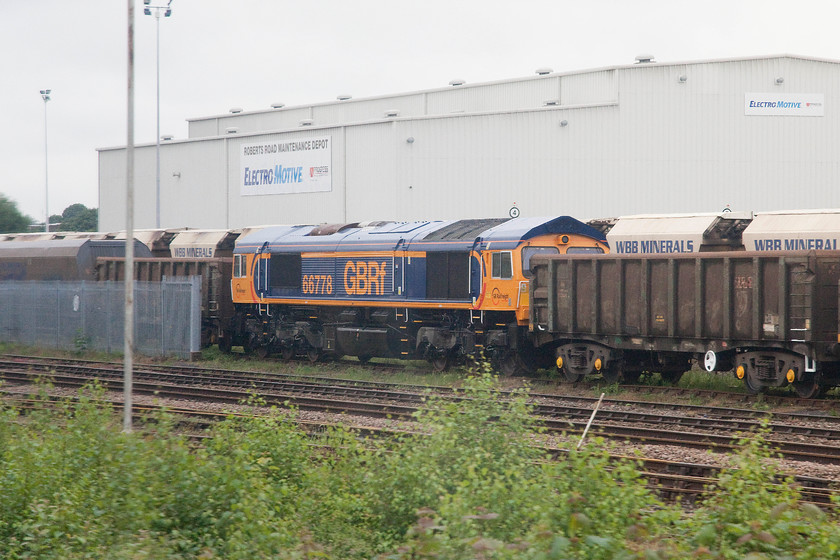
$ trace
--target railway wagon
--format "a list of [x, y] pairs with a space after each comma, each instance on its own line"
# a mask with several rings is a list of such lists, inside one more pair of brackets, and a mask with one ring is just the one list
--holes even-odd
[[[139, 281], [160, 282], [170, 278], [196, 276], [201, 276], [201, 347], [207, 347], [213, 344], [226, 345], [225, 338], [229, 336], [228, 327], [234, 312], [230, 289], [232, 274], [231, 258], [183, 259], [148, 257], [134, 259], [134, 278]], [[121, 281], [125, 279], [125, 259], [121, 257], [99, 257], [96, 262], [95, 279], [101, 281]]]
[[[33, 280], [44, 281], [61, 280], [65, 281], [96, 280], [96, 259], [105, 256], [125, 256], [125, 241], [98, 239], [78, 238], [76, 239], [57, 239], [33, 241], [7, 241], [0, 243], [0, 281], [15, 280], [24, 281]], [[151, 257], [151, 251], [142, 243], [135, 241], [134, 250], [139, 257]]]
[[[203, 230], [176, 229], [172, 230], [147, 230], [139, 233], [140, 239], [151, 248], [153, 254], [146, 258], [137, 258], [134, 262], [134, 279], [141, 281], [158, 282], [178, 277], [201, 276], [201, 319], [202, 325], [201, 346], [205, 347], [218, 343], [224, 347], [229, 336], [228, 329], [234, 310], [230, 289], [232, 276], [232, 254], [235, 243], [240, 234], [240, 230]], [[96, 279], [102, 281], [120, 281], [125, 279], [125, 263], [123, 258], [99, 257], [96, 266]], [[117, 232], [117, 236], [124, 236], [124, 232]]]
[[451, 221], [386, 222], [269, 227], [239, 238], [234, 252], [233, 297], [237, 310], [232, 329], [235, 333], [232, 343], [262, 355], [278, 354], [287, 359], [301, 354], [314, 362], [323, 356], [352, 355], [363, 361], [376, 357], [429, 360], [439, 370], [482, 350], [510, 374], [522, 368], [534, 353], [527, 342], [529, 260], [538, 253], [606, 252], [606, 244], [601, 233], [574, 219], [566, 216], [550, 218], [480, 219]]
[[840, 382], [840, 323], [838, 314], [840, 251], [813, 251], [809, 252], [731, 252], [688, 255], [564, 255], [532, 259], [530, 326], [536, 345], [552, 348], [557, 365], [567, 380], [575, 381], [586, 375], [600, 373], [608, 381], [637, 379], [642, 372], [660, 372], [664, 378], [676, 381], [695, 359], [709, 371], [733, 369], [752, 394], [769, 387], [792, 386], [800, 396], [809, 398]]

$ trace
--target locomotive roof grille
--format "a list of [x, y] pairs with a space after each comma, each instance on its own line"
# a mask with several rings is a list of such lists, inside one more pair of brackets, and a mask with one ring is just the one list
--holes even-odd
[[509, 220], [509, 218], [492, 218], [490, 219], [470, 219], [458, 221], [430, 233], [423, 238], [427, 241], [446, 240], [473, 240], [482, 233]]

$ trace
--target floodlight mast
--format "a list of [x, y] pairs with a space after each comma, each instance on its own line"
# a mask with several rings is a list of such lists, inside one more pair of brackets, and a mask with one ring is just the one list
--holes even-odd
[[170, 17], [172, 12], [171, 5], [173, 0], [169, 0], [166, 5], [151, 5], [151, 0], [144, 0], [144, 15], [154, 15], [156, 22], [156, 95], [157, 102], [156, 117], [156, 200], [155, 208], [156, 212], [155, 223], [156, 228], [161, 228], [160, 211], [160, 139], [160, 42], [160, 21], [161, 11], [165, 17]]
[[48, 144], [47, 137], [48, 139], [47, 130], [47, 103], [51, 98], [51, 89], [39, 90], [44, 103], [44, 128], [45, 132], [44, 134], [45, 156], [45, 232], [49, 233], [49, 215], [48, 192]]

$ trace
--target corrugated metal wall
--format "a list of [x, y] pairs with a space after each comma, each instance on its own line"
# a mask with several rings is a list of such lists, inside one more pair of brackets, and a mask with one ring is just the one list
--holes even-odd
[[[840, 64], [796, 57], [768, 57], [742, 60], [640, 65], [449, 88], [190, 121], [190, 136], [212, 136], [167, 144], [162, 149], [162, 225], [228, 228], [270, 223], [315, 223], [381, 219], [433, 219], [504, 216], [515, 203], [524, 215], [569, 214], [583, 219], [639, 213], [708, 212], [724, 209], [755, 211], [840, 206]], [[239, 196], [241, 144], [331, 136], [332, 140], [332, 192], [261, 196]], [[745, 116], [744, 95], [756, 92], [825, 94], [824, 117]], [[100, 229], [120, 229], [124, 219], [124, 150], [100, 151]], [[154, 226], [154, 146], [138, 148], [137, 228]], [[394, 119], [384, 116], [392, 108], [401, 112]], [[312, 127], [300, 127], [303, 118], [312, 119]], [[232, 125], [239, 129], [238, 134], [224, 134]]]

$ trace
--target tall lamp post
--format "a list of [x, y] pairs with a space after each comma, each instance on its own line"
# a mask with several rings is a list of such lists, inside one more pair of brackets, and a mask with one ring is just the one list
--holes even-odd
[[45, 140], [45, 232], [49, 232], [49, 216], [48, 193], [48, 154], [47, 131], [47, 103], [50, 99], [51, 89], [39, 90], [44, 103], [45, 123], [45, 132], [44, 136]]
[[156, 64], [157, 68], [156, 72], [157, 94], [157, 107], [156, 152], [156, 228], [160, 228], [160, 53], [159, 35], [161, 11], [165, 17], [170, 17], [172, 12], [171, 8], [171, 4], [173, 0], [169, 0], [165, 6], [151, 6], [151, 0], [144, 0], [144, 15], [153, 15], [152, 9], [156, 20]]

